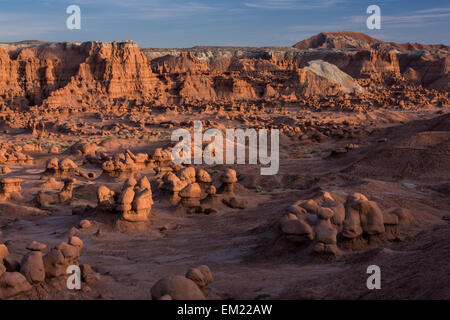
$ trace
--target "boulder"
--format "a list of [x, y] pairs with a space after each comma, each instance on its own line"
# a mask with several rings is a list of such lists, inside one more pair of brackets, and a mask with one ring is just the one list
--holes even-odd
[[86, 229], [90, 228], [92, 224], [91, 223], [89, 220], [81, 220], [79, 224], [80, 229]]
[[364, 234], [372, 235], [381, 234], [385, 232], [384, 222], [383, 215], [377, 203], [374, 201], [363, 200], [359, 202], [360, 208], [360, 215], [361, 223], [363, 230]]
[[45, 280], [45, 271], [42, 252], [38, 251], [32, 251], [25, 255], [22, 260], [21, 265], [20, 271], [26, 278], [31, 284], [42, 282]]
[[328, 219], [320, 219], [316, 227], [315, 226], [316, 241], [325, 244], [336, 244], [337, 231], [332, 225], [330, 220]]
[[223, 183], [227, 183], [230, 184], [235, 183], [239, 180], [237, 180], [237, 175], [235, 170], [231, 169], [227, 169], [223, 174], [221, 178], [221, 180]]
[[163, 188], [174, 193], [181, 191], [182, 189], [186, 187], [187, 183], [185, 181], [181, 181], [176, 175], [171, 172], [167, 172], [163, 177], [163, 180], [164, 184]]
[[143, 177], [138, 181], [137, 186], [141, 189], [146, 189], [151, 191], [151, 185], [147, 177], [143, 176], [145, 177]]
[[174, 300], [205, 300], [206, 298], [204, 294], [197, 284], [192, 280], [180, 275], [177, 275], [164, 278], [158, 281], [151, 289], [152, 298], [155, 300], [159, 299], [164, 296], [168, 295]]
[[21, 273], [17, 272], [5, 272], [0, 278], [0, 300], [8, 299], [17, 295], [28, 291], [32, 289], [32, 287], [25, 277]]
[[319, 208], [318, 204], [314, 200], [310, 199], [310, 200], [303, 201], [300, 205], [302, 207], [310, 213], [315, 214], [316, 214]]
[[3, 263], [5, 267], [8, 272], [19, 272], [20, 270], [20, 261], [19, 261], [15, 259], [10, 256], [7, 257], [3, 259]]
[[280, 225], [281, 230], [285, 235], [288, 240], [301, 243], [303, 242], [312, 240], [314, 238], [314, 234], [313, 230], [310, 225], [306, 222], [297, 218], [296, 216], [292, 215], [290, 216], [286, 216], [281, 220]]
[[196, 268], [192, 268], [188, 270], [185, 277], [193, 281], [201, 288], [205, 288], [210, 284], [213, 282], [213, 277], [211, 271], [209, 267], [205, 265], [203, 265]]
[[200, 198], [201, 194], [201, 189], [198, 183], [192, 183], [190, 184], [184, 188], [179, 192], [179, 196], [183, 198]]
[[194, 167], [188, 167], [183, 169], [179, 172], [179, 176], [180, 180], [184, 181], [189, 184], [195, 183], [196, 181], [196, 172]]
[[197, 173], [197, 182], [204, 183], [212, 183], [212, 179], [210, 175], [207, 171], [203, 169], [199, 169]]

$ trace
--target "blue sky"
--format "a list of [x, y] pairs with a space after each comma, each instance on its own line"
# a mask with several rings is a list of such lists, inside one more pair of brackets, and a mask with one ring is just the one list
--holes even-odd
[[[190, 47], [198, 45], [253, 46], [290, 46], [301, 40], [320, 32], [350, 30], [363, 32], [385, 41], [435, 43], [442, 43], [450, 45], [450, 1], [422, 0], [309, 0], [198, 0], [194, 1], [168, 0], [46, 0], [39, 1], [23, 0], [0, 0], [0, 42], [27, 40], [62, 41], [82, 41], [95, 40], [102, 41], [125, 40], [136, 40], [141, 46], [156, 47]], [[367, 30], [366, 25], [366, 8], [372, 4], [380, 5], [382, 17], [381, 30]], [[66, 8], [72, 4], [80, 5], [81, 11], [81, 30], [70, 30], [66, 28]]]

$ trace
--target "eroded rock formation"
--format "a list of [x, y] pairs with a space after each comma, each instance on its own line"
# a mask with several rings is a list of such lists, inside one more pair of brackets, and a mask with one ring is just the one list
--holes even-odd
[[[363, 195], [359, 193], [348, 194], [323, 192], [312, 199], [299, 201], [289, 207], [286, 214], [280, 219], [280, 228], [285, 238], [291, 242], [311, 244], [313, 252], [317, 254], [327, 254], [335, 256], [339, 255], [342, 250], [357, 250], [369, 245], [396, 240], [399, 235], [398, 225], [402, 223], [399, 217], [403, 211], [398, 209], [382, 211], [376, 201], [370, 201]], [[403, 216], [402, 221], [409, 220]]]
[[[133, 42], [100, 43], [96, 42], [31, 45], [27, 47], [10, 45], [0, 49], [0, 68], [2, 75], [0, 82], [0, 103], [11, 107], [44, 106], [57, 110], [68, 108], [90, 108], [95, 105], [109, 109], [119, 109], [123, 106], [150, 105], [162, 106], [179, 105], [200, 105], [205, 102], [222, 105], [244, 102], [300, 103], [314, 108], [318, 101], [307, 101], [312, 97], [336, 97], [341, 108], [349, 108], [344, 101], [357, 105], [362, 94], [366, 107], [388, 106], [387, 101], [381, 101], [377, 96], [380, 90], [401, 90], [408, 94], [411, 101], [420, 101], [422, 87], [448, 91], [449, 63], [449, 48], [443, 45], [429, 46], [414, 44], [401, 45], [383, 42], [363, 34], [347, 32], [337, 33], [324, 33], [303, 41], [292, 48], [270, 49], [261, 48], [257, 50], [249, 48], [213, 50], [208, 48], [198, 49], [172, 50], [167, 56], [162, 49], [159, 53], [153, 49], [141, 49]], [[311, 65], [312, 61], [318, 61], [336, 76], [331, 77]], [[35, 122], [30, 130], [44, 132]], [[350, 93], [352, 99], [345, 99], [345, 93]], [[428, 94], [439, 95], [431, 90]]]
[[213, 277], [211, 271], [208, 266], [203, 265], [196, 268], [192, 268], [187, 271], [185, 276], [177, 275], [164, 278], [155, 283], [151, 290], [152, 298], [155, 300], [197, 300], [218, 299], [219, 297], [211, 292], [208, 287], [213, 281]]

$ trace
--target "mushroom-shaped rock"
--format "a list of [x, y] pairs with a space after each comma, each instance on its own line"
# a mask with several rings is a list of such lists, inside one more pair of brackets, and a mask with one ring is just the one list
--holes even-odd
[[43, 243], [42, 243], [35, 241], [31, 241], [33, 242], [29, 243], [27, 247], [25, 248], [31, 251], [42, 251], [46, 249], [48, 247]]
[[143, 189], [142, 191], [137, 191], [134, 197], [132, 204], [132, 211], [124, 211], [121, 217], [127, 221], [133, 222], [147, 221], [151, 211], [151, 207], [153, 203], [151, 191], [147, 189]]
[[199, 169], [197, 173], [197, 181], [201, 183], [211, 183], [212, 181], [212, 179], [210, 175], [207, 171], [203, 169]]
[[220, 203], [219, 195], [216, 194], [216, 188], [212, 185], [211, 185], [206, 189], [206, 193], [207, 195], [201, 202], [201, 203], [207, 205], [211, 205], [213, 206], [218, 204], [219, 203]]
[[227, 169], [224, 173], [221, 178], [221, 180], [223, 183], [227, 183], [230, 184], [235, 183], [239, 180], [237, 180], [237, 175], [235, 170], [231, 169]]
[[192, 183], [187, 186], [179, 192], [180, 197], [185, 198], [199, 198], [201, 195], [201, 189], [198, 183]]
[[188, 167], [183, 169], [182, 169], [179, 174], [179, 176], [180, 180], [184, 181], [189, 184], [197, 182], [196, 181], [196, 172], [194, 167]]
[[236, 183], [237, 182], [236, 171], [232, 169], [227, 169], [223, 174], [221, 178], [222, 184], [219, 190], [221, 194], [227, 194], [231, 195], [234, 194], [234, 183]]

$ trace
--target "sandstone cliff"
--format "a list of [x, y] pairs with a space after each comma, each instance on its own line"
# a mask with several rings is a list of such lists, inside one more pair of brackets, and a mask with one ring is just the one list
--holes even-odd
[[[105, 43], [96, 42], [76, 43], [55, 43], [25, 42], [13, 44], [0, 44], [0, 106], [25, 109], [31, 106], [54, 108], [74, 108], [95, 106], [102, 108], [145, 105], [166, 106], [177, 104], [200, 105], [204, 103], [224, 104], [266, 102], [274, 104], [294, 103], [311, 106], [324, 99], [332, 97], [342, 102], [340, 106], [345, 107], [352, 103], [366, 104], [374, 106], [388, 105], [388, 100], [376, 96], [393, 89], [404, 91], [406, 96], [412, 97], [412, 103], [423, 101], [422, 88], [440, 90], [444, 93], [434, 93], [435, 100], [447, 99], [449, 88], [449, 54], [439, 46], [421, 46], [421, 51], [401, 52], [381, 46], [383, 42], [365, 35], [353, 33], [326, 33], [303, 41], [294, 48], [255, 48], [199, 47], [188, 49], [152, 49], [140, 48], [132, 41]], [[312, 66], [313, 61], [323, 61]]]

